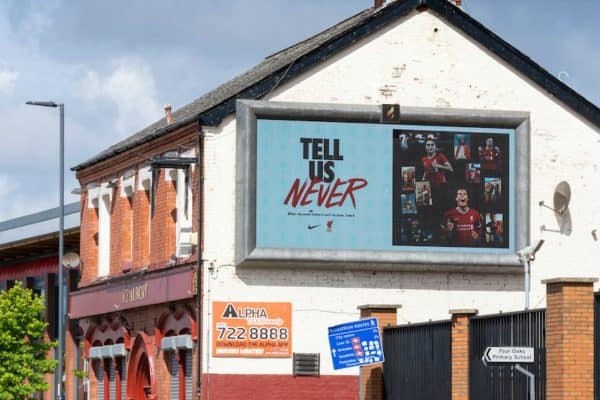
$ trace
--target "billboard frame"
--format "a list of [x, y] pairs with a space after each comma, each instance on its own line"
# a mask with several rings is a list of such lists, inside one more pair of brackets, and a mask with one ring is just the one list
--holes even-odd
[[515, 253], [509, 253], [461, 252], [428, 251], [425, 247], [420, 251], [404, 250], [384, 251], [360, 250], [277, 248], [256, 248], [256, 238], [257, 120], [261, 118], [268, 119], [335, 122], [381, 123], [382, 105], [276, 102], [254, 100], [238, 100], [236, 121], [237, 139], [236, 147], [235, 264], [239, 266], [260, 267], [338, 267], [350, 269], [383, 270], [424, 270], [439, 271], [462, 270], [501, 272], [519, 272], [522, 266], [515, 251], [527, 245], [529, 240], [530, 168], [530, 113], [519, 111], [400, 107], [400, 124], [512, 129], [515, 133], [515, 183], [512, 195], [514, 199]]

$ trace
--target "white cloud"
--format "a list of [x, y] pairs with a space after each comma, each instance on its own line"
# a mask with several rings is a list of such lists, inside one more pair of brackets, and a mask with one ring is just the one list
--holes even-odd
[[10, 69], [6, 64], [0, 63], [0, 93], [7, 93], [11, 92], [12, 88], [13, 88], [15, 83], [19, 77], [19, 73]]
[[93, 101], [100, 100], [109, 101], [117, 107], [117, 116], [115, 122], [115, 126], [118, 136], [122, 137], [130, 135], [143, 128], [161, 117], [161, 107], [158, 102], [154, 77], [150, 67], [144, 62], [129, 58], [120, 58], [113, 62], [114, 69], [104, 77], [94, 70], [88, 69], [85, 73], [81, 83], [80, 97]]

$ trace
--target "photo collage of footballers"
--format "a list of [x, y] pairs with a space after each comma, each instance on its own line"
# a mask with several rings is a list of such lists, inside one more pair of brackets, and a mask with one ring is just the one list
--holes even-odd
[[393, 131], [393, 245], [459, 247], [508, 248], [509, 194], [509, 135], [472, 132], [424, 131], [399, 129]]

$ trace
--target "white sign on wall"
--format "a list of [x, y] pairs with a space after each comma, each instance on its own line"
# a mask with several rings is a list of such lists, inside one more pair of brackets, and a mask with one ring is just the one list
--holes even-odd
[[483, 354], [482, 359], [485, 363], [534, 363], [534, 348], [530, 347], [488, 347]]

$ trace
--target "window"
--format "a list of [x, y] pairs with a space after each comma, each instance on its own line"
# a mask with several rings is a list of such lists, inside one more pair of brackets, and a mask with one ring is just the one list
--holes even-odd
[[113, 345], [95, 346], [90, 349], [89, 356], [92, 363], [97, 382], [96, 389], [96, 399], [101, 400], [126, 400], [126, 351], [123, 343], [119, 343]]
[[115, 364], [112, 359], [110, 359], [105, 363], [107, 363], [108, 375], [109, 397], [109, 400], [116, 400], [117, 386], [117, 380], [116, 375]]
[[168, 351], [169, 358], [169, 362], [170, 384], [170, 397], [169, 395], [170, 400], [179, 400], [179, 392], [180, 388], [179, 379], [179, 371], [180, 367], [177, 358], [177, 351]]
[[127, 398], [126, 394], [127, 388], [127, 378], [126, 371], [127, 367], [126, 358], [124, 357], [120, 357], [116, 359], [119, 370], [120, 378], [120, 382], [121, 388], [120, 392], [121, 396], [120, 400], [126, 400]]
[[161, 347], [162, 351], [167, 353], [165, 359], [167, 360], [170, 377], [170, 391], [169, 400], [187, 400], [192, 399], [192, 367], [193, 363], [192, 352], [193, 347], [192, 340], [190, 335], [179, 335], [164, 337], [161, 342]]
[[187, 349], [181, 352], [185, 353], [183, 354], [184, 360], [183, 364], [184, 366], [185, 395], [185, 399], [192, 399], [192, 370], [193, 366], [192, 349]]
[[[173, 173], [176, 173], [176, 200], [177, 216], [176, 229], [177, 257], [187, 257], [192, 254], [194, 242], [194, 238], [192, 233], [193, 219], [193, 195], [192, 191], [193, 185], [193, 174], [194, 164], [190, 164], [187, 168], [174, 170]], [[181, 154], [181, 158], [195, 157], [195, 150], [192, 149]]]
[[96, 379], [96, 399], [101, 400], [106, 400], [105, 393], [105, 376], [104, 363], [102, 359], [94, 361], [93, 367]]
[[192, 169], [189, 167], [185, 169], [177, 170], [177, 177], [176, 186], [177, 194], [176, 198], [177, 216], [176, 230], [177, 236], [176, 240], [177, 246], [177, 257], [186, 257], [192, 254], [192, 242], [191, 238], [192, 230]]

